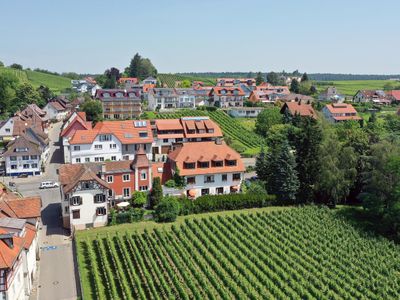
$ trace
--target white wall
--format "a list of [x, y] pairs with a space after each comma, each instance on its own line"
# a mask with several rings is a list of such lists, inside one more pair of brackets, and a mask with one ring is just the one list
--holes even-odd
[[11, 137], [13, 133], [13, 129], [14, 123], [12, 118], [9, 118], [5, 124], [0, 129], [0, 140], [1, 140], [6, 137]]
[[[14, 300], [24, 300], [25, 298], [24, 286], [23, 269], [23, 264], [22, 260], [23, 258], [21, 255], [19, 263], [17, 261], [17, 265], [14, 271], [14, 276], [11, 282], [8, 282], [9, 286], [8, 285], [8, 289], [6, 292], [2, 292], [0, 293], [1, 299]], [[6, 295], [5, 297], [2, 295]]]
[[[40, 172], [41, 170], [41, 156], [39, 155], [38, 154], [37, 159], [31, 159], [31, 156], [29, 156], [29, 160], [23, 160], [23, 155], [22, 153], [17, 156], [16, 154], [17, 159], [16, 161], [12, 161], [10, 160], [10, 156], [6, 157], [6, 171], [7, 175], [11, 176], [15, 175], [19, 173], [28, 173], [26, 172], [33, 173], [34, 176], [36, 172]], [[17, 165], [17, 169], [11, 169], [11, 165]], [[29, 164], [29, 168], [23, 168], [24, 163], [25, 164]], [[33, 165], [31, 164], [36, 164], [37, 166], [36, 168], [31, 166]]]

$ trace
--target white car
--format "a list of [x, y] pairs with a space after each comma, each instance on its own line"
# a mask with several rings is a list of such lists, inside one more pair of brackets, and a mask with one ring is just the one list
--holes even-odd
[[45, 189], [50, 188], [59, 187], [59, 183], [54, 181], [44, 181], [43, 183], [42, 181], [39, 188], [41, 189]]

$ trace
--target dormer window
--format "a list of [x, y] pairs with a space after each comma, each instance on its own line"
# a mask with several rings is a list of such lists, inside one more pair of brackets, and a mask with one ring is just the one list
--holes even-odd
[[147, 131], [142, 131], [144, 132], [139, 132], [139, 137], [142, 138], [147, 138], [148, 136], [148, 135]]
[[236, 166], [237, 165], [237, 161], [235, 160], [226, 160], [226, 165], [229, 166]]
[[212, 161], [212, 166], [215, 167], [223, 167], [223, 161], [222, 160], [220, 161]]
[[198, 163], [199, 167], [200, 168], [209, 168], [209, 162], [200, 162]]
[[118, 91], [115, 95], [115, 96], [120, 98], [123, 97], [123, 93], [119, 92]]
[[195, 169], [195, 163], [190, 163], [184, 162], [184, 169]]
[[105, 98], [109, 98], [110, 97], [110, 93], [106, 93], [108, 92], [104, 93], [101, 95]]

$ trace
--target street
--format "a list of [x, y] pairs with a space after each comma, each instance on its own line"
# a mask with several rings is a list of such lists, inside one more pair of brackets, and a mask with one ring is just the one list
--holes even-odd
[[72, 242], [67, 231], [63, 229], [60, 215], [61, 203], [61, 196], [59, 188], [43, 189], [39, 189], [40, 182], [47, 180], [53, 180], [58, 181], [57, 169], [63, 161], [62, 150], [60, 149], [59, 138], [61, 122], [50, 125], [53, 126], [49, 130], [50, 156], [46, 164], [45, 172], [40, 176], [25, 178], [9, 178], [5, 177], [5, 182], [13, 181], [16, 183], [17, 191], [24, 196], [29, 196], [40, 195], [42, 199], [42, 226], [39, 232], [40, 258], [38, 272], [38, 277], [36, 280], [36, 287], [31, 295], [30, 299], [41, 299], [45, 300], [52, 299], [75, 299], [78, 297], [77, 288], [77, 281]]

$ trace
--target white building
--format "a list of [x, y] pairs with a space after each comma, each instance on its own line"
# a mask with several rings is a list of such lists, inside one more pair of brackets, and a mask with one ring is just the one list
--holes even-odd
[[87, 228], [103, 226], [107, 224], [109, 205], [108, 195], [110, 187], [107, 182], [99, 178], [97, 175], [99, 165], [93, 164], [70, 164], [68, 165], [62, 165], [59, 171], [59, 175], [61, 184], [61, 203], [63, 222], [63, 226], [72, 230], [79, 230]]
[[160, 110], [177, 109], [179, 106], [179, 98], [177, 93], [174, 88], [152, 88], [154, 89], [149, 89], [148, 94], [148, 106], [149, 110], [153, 110], [153, 111], [158, 109]]
[[258, 115], [264, 108], [262, 107], [239, 107], [237, 108], [229, 108], [227, 111], [228, 114], [233, 117], [238, 118], [242, 118], [240, 117], [246, 118], [253, 117], [251, 118], [256, 118]]
[[222, 142], [214, 141], [209, 142], [185, 143], [177, 147], [167, 156], [171, 164], [173, 174], [178, 168], [180, 176], [183, 176], [186, 183], [185, 189], [187, 197], [196, 198], [203, 195], [209, 195], [236, 193], [240, 190], [240, 186], [243, 179], [245, 168], [243, 163], [239, 154]]
[[64, 119], [68, 114], [68, 110], [66, 107], [63, 102], [55, 100], [48, 102], [44, 108], [43, 109], [46, 113], [49, 119], [51, 120], [55, 120], [59, 121]]
[[8, 118], [8, 119], [4, 121], [0, 121], [0, 141], [8, 141], [12, 139], [13, 139], [13, 133], [14, 123], [14, 119], [12, 118]]
[[185, 108], [192, 109], [196, 107], [196, 94], [193, 88], [175, 88], [175, 91], [178, 96], [178, 108]]

